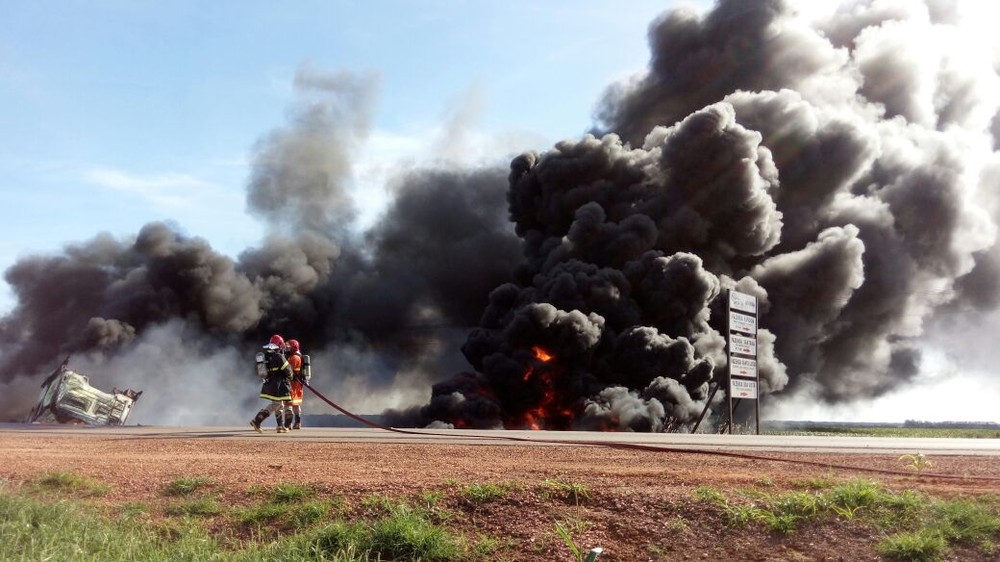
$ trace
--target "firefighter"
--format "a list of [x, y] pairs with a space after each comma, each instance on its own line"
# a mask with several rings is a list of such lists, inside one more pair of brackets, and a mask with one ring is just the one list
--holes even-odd
[[290, 338], [287, 342], [287, 353], [288, 361], [294, 374], [291, 384], [291, 399], [284, 403], [284, 422], [286, 429], [292, 429], [297, 430], [301, 428], [301, 408], [304, 392], [304, 385], [309, 379], [308, 373], [303, 373], [303, 359], [299, 342]]
[[283, 424], [282, 407], [283, 402], [291, 400], [290, 383], [293, 376], [293, 372], [284, 354], [285, 342], [281, 335], [274, 334], [270, 339], [268, 344], [264, 346], [262, 354], [258, 354], [258, 363], [262, 361], [264, 365], [258, 365], [258, 370], [263, 381], [259, 396], [263, 399], [270, 400], [269, 404], [258, 412], [256, 416], [250, 422], [251, 427], [258, 433], [262, 433], [261, 424], [272, 412], [276, 415], [278, 433], [283, 433], [288, 431]]

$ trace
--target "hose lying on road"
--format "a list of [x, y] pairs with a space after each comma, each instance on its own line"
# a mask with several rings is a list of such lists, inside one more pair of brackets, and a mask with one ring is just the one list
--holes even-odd
[[[774, 457], [729, 451], [678, 448], [665, 446], [580, 440], [556, 440], [497, 435], [487, 436], [471, 434], [462, 438], [568, 445], [595, 446], [619, 449], [625, 449], [684, 454], [702, 454], [752, 460], [778, 462], [815, 466], [827, 469], [835, 469], [891, 475], [913, 476], [914, 472], [868, 467], [862, 467], [783, 457]], [[454, 435], [427, 431], [413, 431], [385, 426], [364, 418], [345, 409], [334, 402], [307, 383], [303, 385], [320, 399], [341, 413], [369, 427], [402, 434], [425, 436], [439, 436], [454, 437]], [[983, 482], [1000, 482], [1000, 477], [956, 475], [920, 471], [920, 477]]]

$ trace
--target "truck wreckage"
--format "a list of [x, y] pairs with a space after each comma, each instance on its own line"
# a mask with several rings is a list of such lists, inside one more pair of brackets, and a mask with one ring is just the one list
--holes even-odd
[[52, 423], [102, 425], [123, 425], [142, 391], [113, 389], [110, 394], [90, 386], [88, 377], [69, 369], [67, 365], [68, 357], [56, 370], [43, 381], [39, 401], [27, 418], [26, 423]]

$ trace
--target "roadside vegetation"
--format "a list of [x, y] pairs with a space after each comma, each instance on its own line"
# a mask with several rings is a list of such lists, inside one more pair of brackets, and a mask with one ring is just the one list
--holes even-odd
[[931, 427], [875, 426], [849, 426], [805, 424], [801, 426], [790, 425], [780, 428], [765, 428], [761, 433], [771, 435], [845, 436], [911, 438], [958, 438], [991, 439], [1000, 438], [1000, 429], [994, 428]]
[[[119, 561], [199, 560], [224, 562], [305, 561], [362, 562], [393, 561], [458, 562], [534, 560], [595, 561], [602, 551], [594, 536], [614, 536], [632, 524], [636, 505], [651, 512], [651, 520], [665, 539], [639, 534], [652, 560], [672, 560], [668, 537], [702, 532], [710, 542], [725, 530], [751, 530], [793, 546], [800, 532], [865, 534], [877, 537], [867, 548], [886, 561], [936, 562], [970, 551], [985, 560], [1000, 559], [1000, 496], [938, 498], [907, 489], [895, 492], [872, 480], [814, 477], [780, 484], [763, 475], [747, 488], [694, 487], [684, 501], [647, 498], [641, 504], [615, 505], [632, 497], [627, 490], [610, 496], [567, 478], [551, 476], [535, 482], [449, 482], [433, 488], [403, 494], [372, 491], [348, 495], [304, 483], [281, 482], [234, 491], [197, 475], [157, 484], [155, 498], [137, 502], [118, 503], [106, 501], [113, 488], [92, 477], [58, 471], [26, 482], [0, 482], [0, 560], [15, 562], [44, 560]], [[496, 521], [510, 521], [522, 514], [538, 523], [527, 537]]]
[[755, 488], [728, 494], [714, 487], [699, 487], [693, 492], [696, 498], [720, 511], [729, 526], [761, 525], [774, 534], [790, 535], [803, 526], [831, 520], [854, 522], [875, 528], [883, 535], [876, 547], [879, 554], [890, 560], [929, 562], [943, 560], [953, 546], [974, 548], [985, 555], [1000, 557], [1000, 505], [997, 497], [939, 499], [910, 490], [894, 492], [873, 481], [856, 479], [841, 483], [811, 479], [798, 484], [801, 489], [777, 492]]
[[47, 493], [64, 494], [79, 498], [86, 497], [100, 497], [110, 491], [110, 486], [88, 476], [65, 471], [58, 471], [42, 476], [33, 483], [33, 489], [43, 494]]

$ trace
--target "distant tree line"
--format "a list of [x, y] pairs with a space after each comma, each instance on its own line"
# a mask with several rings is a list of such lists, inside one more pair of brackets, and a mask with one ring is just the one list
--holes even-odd
[[762, 427], [778, 430], [817, 430], [841, 428], [918, 428], [925, 429], [929, 428], [944, 429], [977, 429], [1000, 430], [1000, 423], [992, 422], [944, 421], [930, 421], [908, 420], [902, 423], [870, 422], [817, 421], [777, 420], [762, 420]]
[[996, 430], [1000, 429], [1000, 423], [992, 422], [963, 422], [953, 421], [935, 422], [912, 420], [906, 420], [902, 426], [908, 428], [932, 428], [955, 429], [989, 429]]

